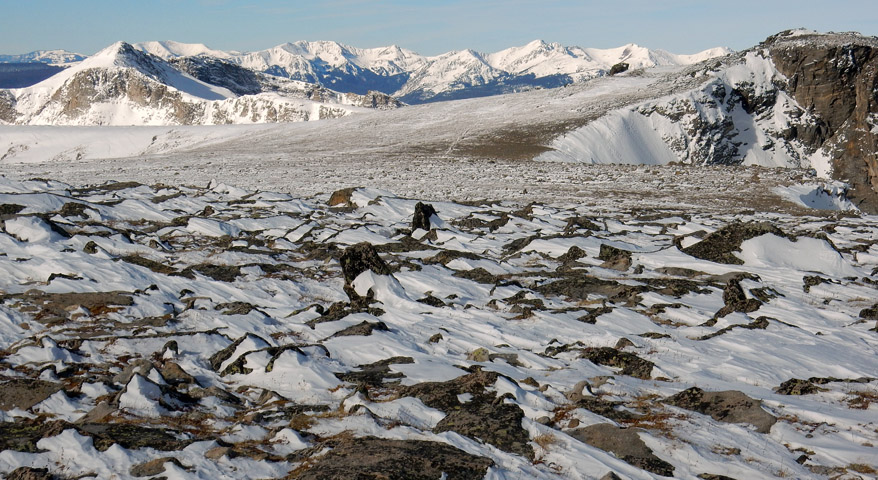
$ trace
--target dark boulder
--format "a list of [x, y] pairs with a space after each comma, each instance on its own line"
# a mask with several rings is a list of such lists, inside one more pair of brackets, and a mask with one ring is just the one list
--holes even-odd
[[775, 391], [776, 393], [784, 395], [805, 395], [814, 394], [826, 390], [807, 380], [793, 378], [782, 383]]
[[628, 71], [629, 67], [629, 63], [621, 62], [613, 65], [607, 74], [611, 76]]
[[432, 205], [420, 202], [416, 203], [411, 226], [412, 231], [419, 229], [429, 231], [431, 228], [431, 223], [430, 218], [437, 213]]
[[341, 265], [345, 282], [349, 285], [362, 273], [368, 270], [380, 275], [391, 275], [391, 270], [389, 267], [379, 255], [373, 245], [366, 242], [362, 242], [346, 248], [339, 261]]
[[611, 347], [601, 347], [599, 348], [590, 348], [583, 351], [581, 357], [587, 359], [593, 363], [606, 366], [620, 368], [623, 375], [627, 375], [646, 380], [651, 378], [651, 372], [655, 365], [651, 362], [643, 359], [631, 353], [623, 352]]

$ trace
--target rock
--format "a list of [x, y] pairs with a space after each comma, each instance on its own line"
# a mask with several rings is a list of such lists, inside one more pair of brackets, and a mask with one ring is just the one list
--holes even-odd
[[379, 275], [390, 275], [391, 271], [389, 267], [379, 255], [373, 246], [367, 242], [361, 242], [345, 249], [339, 261], [341, 265], [346, 285], [350, 285], [361, 273], [370, 270]]
[[595, 324], [599, 316], [612, 312], [614, 308], [606, 306], [590, 309], [586, 308], [585, 310], [587, 313], [577, 318], [578, 321], [589, 324]]
[[504, 451], [523, 456], [533, 461], [534, 455], [533, 448], [528, 444], [529, 438], [527, 431], [522, 428], [521, 422], [524, 417], [524, 413], [518, 405], [503, 403], [503, 399], [485, 395], [475, 396], [459, 408], [452, 411], [436, 425], [433, 431], [437, 433], [451, 431], [486, 442]]
[[803, 277], [803, 292], [809, 293], [811, 287], [821, 284], [826, 283], [831, 283], [831, 281], [818, 275], [807, 275]]
[[611, 280], [606, 280], [589, 275], [578, 275], [571, 278], [565, 278], [538, 286], [533, 290], [547, 297], [551, 295], [564, 297], [574, 300], [589, 300], [589, 295], [599, 295], [606, 296], [611, 302], [634, 302], [639, 294], [648, 291], [650, 287], [643, 285], [634, 286], [622, 284]]
[[565, 254], [563, 254], [556, 259], [564, 264], [571, 263], [576, 261], [587, 256], [586, 252], [577, 246], [573, 244], [568, 250]]
[[14, 379], [0, 384], [0, 410], [7, 411], [17, 408], [26, 410], [46, 399], [64, 388], [61, 384], [41, 380], [29, 379]]
[[72, 425], [62, 421], [45, 421], [41, 419], [29, 419], [16, 422], [0, 422], [0, 451], [7, 450], [30, 453], [36, 453], [42, 451], [35, 446], [41, 439], [58, 435], [68, 428], [73, 428]]
[[766, 40], [771, 59], [779, 71], [788, 79], [785, 90], [810, 113], [808, 121], [790, 127], [788, 136], [799, 140], [812, 151], [823, 149], [830, 157], [833, 178], [846, 180], [851, 186], [848, 193], [857, 207], [867, 213], [878, 214], [878, 136], [872, 127], [873, 115], [878, 109], [878, 100], [874, 93], [874, 87], [878, 81], [878, 49], [867, 38], [845, 37], [835, 41], [802, 42], [801, 36], [788, 38], [783, 32]]
[[865, 320], [878, 320], [878, 302], [871, 307], [863, 309], [859, 313], [859, 317]]
[[750, 313], [759, 309], [762, 303], [758, 300], [754, 298], [748, 298], [740, 285], [739, 281], [733, 279], [728, 281], [723, 291], [723, 299], [725, 306], [716, 313], [715, 318], [721, 318], [733, 312]]
[[624, 62], [619, 63], [615, 64], [609, 69], [608, 75], [611, 76], [627, 71], [629, 68], [629, 64]]
[[165, 464], [169, 462], [173, 463], [181, 468], [185, 468], [175, 457], [161, 457], [139, 464], [132, 466], [129, 471], [129, 474], [135, 477], [144, 477], [157, 475], [166, 471]]
[[398, 383], [400, 379], [405, 376], [399, 372], [391, 372], [390, 365], [398, 364], [410, 364], [414, 363], [414, 359], [410, 357], [392, 357], [387, 359], [381, 360], [370, 364], [358, 366], [359, 371], [353, 371], [334, 374], [338, 379], [346, 382], [373, 387], [380, 387], [384, 385], [387, 379], [391, 379]]
[[333, 334], [330, 338], [345, 336], [369, 336], [375, 331], [389, 331], [389, 329], [385, 323], [380, 321], [374, 322], [364, 321], [358, 324], [348, 327]]
[[457, 271], [453, 275], [454, 277], [463, 278], [484, 284], [497, 284], [501, 281], [499, 277], [489, 272], [485, 269], [481, 267], [478, 267], [473, 269]]
[[779, 387], [775, 389], [776, 393], [784, 395], [805, 395], [814, 394], [826, 390], [817, 386], [808, 380], [807, 380], [793, 378], [782, 383]]
[[354, 191], [360, 187], [351, 187], [338, 190], [332, 193], [328, 202], [329, 207], [353, 207], [354, 205], [351, 200], [352, 195]]
[[[763, 330], [767, 328], [769, 324], [769, 320], [775, 320], [765, 316], [761, 316], [749, 324], [737, 324], [728, 326], [710, 334], [708, 334], [698, 338], [698, 340], [707, 340], [724, 334], [736, 328], [750, 330], [762, 329]], [[715, 321], [716, 316], [713, 320]]]
[[95, 254], [98, 252], [98, 248], [99, 248], [97, 243], [93, 241], [88, 241], [83, 248], [83, 252], [90, 254]]
[[77, 425], [77, 430], [82, 434], [92, 437], [95, 448], [103, 452], [115, 443], [127, 449], [150, 448], [162, 451], [178, 451], [184, 448], [192, 442], [191, 440], [181, 440], [169, 430], [157, 428], [152, 428], [129, 424], [85, 423]]
[[85, 204], [77, 202], [66, 202], [58, 212], [58, 214], [64, 217], [68, 217], [77, 216], [83, 218], [88, 218], [86, 211], [89, 207]]
[[0, 217], [7, 217], [16, 215], [25, 209], [26, 207], [22, 205], [8, 203], [6, 204], [0, 204]]
[[245, 341], [249, 337], [253, 338], [255, 342], [260, 345], [270, 345], [267, 341], [256, 335], [248, 333], [248, 334], [243, 335], [226, 347], [212, 355], [208, 360], [209, 364], [214, 371], [219, 371], [223, 363], [232, 357], [236, 351], [239, 345]]
[[490, 353], [486, 348], [480, 347], [471, 352], [467, 356], [467, 360], [475, 362], [490, 362]]
[[445, 303], [440, 299], [431, 295], [428, 295], [423, 298], [417, 300], [417, 302], [434, 307], [439, 308], [444, 307]]
[[708, 235], [698, 243], [682, 249], [683, 252], [694, 257], [719, 263], [740, 265], [744, 262], [732, 253], [740, 250], [740, 246], [745, 241], [769, 233], [782, 237], [787, 237], [779, 228], [764, 222], [750, 222], [746, 223], [734, 222]]
[[587, 444], [612, 453], [627, 463], [652, 473], [664, 476], [673, 476], [674, 467], [656, 456], [646, 445], [638, 434], [639, 429], [628, 429], [620, 428], [610, 424], [597, 424], [567, 432], [572, 437]]
[[564, 229], [564, 234], [569, 235], [574, 234], [577, 230], [584, 229], [592, 231], [598, 231], [602, 230], [602, 227], [598, 225], [588, 218], [579, 216], [569, 218]]
[[192, 278], [192, 272], [196, 272], [217, 281], [228, 282], [233, 282], [241, 273], [240, 271], [241, 267], [236, 265], [199, 264], [185, 268], [179, 275], [190, 278]]
[[211, 449], [204, 453], [204, 457], [215, 461], [225, 456], [229, 458], [235, 457], [234, 450], [230, 447], [223, 446], [219, 446]]
[[621, 249], [605, 244], [601, 244], [598, 258], [605, 261], [600, 267], [621, 271], [626, 271], [631, 267], [632, 261], [632, 252]]
[[60, 478], [49, 473], [48, 469], [44, 468], [20, 467], [5, 475], [6, 480], [54, 480]]
[[735, 478], [717, 474], [711, 474], [703, 473], [696, 476], [702, 480], [736, 480]]
[[608, 347], [600, 347], [598, 348], [589, 348], [582, 352], [581, 358], [586, 358], [593, 363], [613, 367], [620, 368], [623, 375], [628, 375], [645, 380], [651, 378], [651, 372], [654, 367], [653, 363], [630, 353], [620, 351], [614, 348]]
[[140, 358], [134, 360], [126, 366], [122, 372], [113, 377], [113, 382], [122, 385], [127, 385], [133, 376], [138, 374], [144, 377], [148, 376], [149, 372], [153, 367], [153, 363], [149, 360]]
[[404, 387], [399, 392], [400, 397], [409, 396], [418, 398], [427, 406], [445, 411], [449, 411], [462, 405], [457, 396], [468, 393], [474, 396], [485, 394], [487, 387], [493, 385], [499, 376], [497, 372], [489, 372], [479, 370], [444, 382], [426, 382]]
[[88, 423], [99, 423], [104, 421], [109, 416], [118, 411], [118, 409], [106, 401], [102, 401], [87, 413], [75, 421], [77, 424]]
[[416, 203], [411, 226], [411, 230], [414, 231], [420, 229], [427, 231], [431, 230], [431, 216], [438, 214], [432, 205], [420, 202]]
[[390, 440], [370, 437], [348, 439], [334, 442], [328, 445], [331, 449], [328, 453], [306, 462], [306, 467], [294, 471], [289, 478], [300, 480], [337, 480], [360, 479], [407, 480], [435, 480], [441, 478], [449, 480], [481, 480], [487, 473], [488, 468], [495, 464], [490, 459], [470, 454], [444, 443], [415, 440]]
[[172, 361], [167, 361], [162, 364], [159, 372], [164, 380], [169, 384], [176, 387], [182, 385], [192, 385], [197, 386], [199, 385], [195, 377], [189, 374], [178, 364]]
[[758, 433], [768, 433], [777, 420], [774, 416], [764, 410], [758, 400], [753, 399], [738, 391], [706, 392], [697, 387], [693, 387], [665, 399], [664, 403], [711, 416], [715, 420], [728, 423], [745, 423], [755, 426]]

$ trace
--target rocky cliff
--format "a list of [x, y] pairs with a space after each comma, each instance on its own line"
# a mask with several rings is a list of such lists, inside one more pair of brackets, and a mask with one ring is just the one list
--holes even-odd
[[792, 135], [814, 150], [821, 149], [830, 159], [833, 169], [833, 177], [850, 183], [852, 196], [861, 209], [874, 213], [878, 212], [878, 38], [846, 34], [818, 35], [804, 35], [799, 32], [788, 31], [767, 39], [765, 44], [776, 67], [788, 79], [786, 89], [804, 109], [814, 114], [818, 121], [808, 129], [791, 131]]

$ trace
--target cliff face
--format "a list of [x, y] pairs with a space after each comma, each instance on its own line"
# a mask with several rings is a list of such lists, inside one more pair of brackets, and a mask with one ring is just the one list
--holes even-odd
[[852, 199], [860, 208], [871, 213], [878, 213], [878, 39], [846, 35], [792, 35], [788, 33], [769, 38], [766, 42], [772, 60], [778, 69], [789, 80], [786, 89], [800, 105], [818, 119], [810, 128], [791, 133], [813, 150], [822, 149], [829, 155], [833, 168], [833, 177], [850, 183]]

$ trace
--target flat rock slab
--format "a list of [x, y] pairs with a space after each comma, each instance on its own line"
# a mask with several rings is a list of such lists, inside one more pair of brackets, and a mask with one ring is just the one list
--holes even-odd
[[371, 437], [363, 437], [343, 441], [333, 446], [330, 452], [314, 460], [309, 468], [299, 471], [294, 471], [289, 478], [303, 480], [337, 480], [360, 479], [405, 480], [436, 480], [442, 478], [449, 480], [481, 480], [493, 464], [491, 459], [470, 454], [444, 443], [409, 440], [390, 440]]
[[665, 403], [711, 416], [715, 420], [728, 423], [745, 423], [755, 426], [758, 433], [768, 433], [778, 419], [763, 409], [760, 401], [749, 397], [741, 392], [735, 391], [705, 392], [695, 386], [665, 399]]
[[612, 453], [627, 463], [647, 471], [664, 476], [672, 476], [675, 468], [670, 464], [659, 458], [648, 448], [638, 434], [638, 429], [629, 429], [617, 427], [611, 424], [596, 424], [590, 426], [567, 432], [572, 437], [587, 444]]
[[31, 379], [14, 379], [7, 382], [0, 384], [0, 410], [7, 411], [17, 408], [26, 410], [46, 399], [63, 388], [60, 384], [46, 381]]

